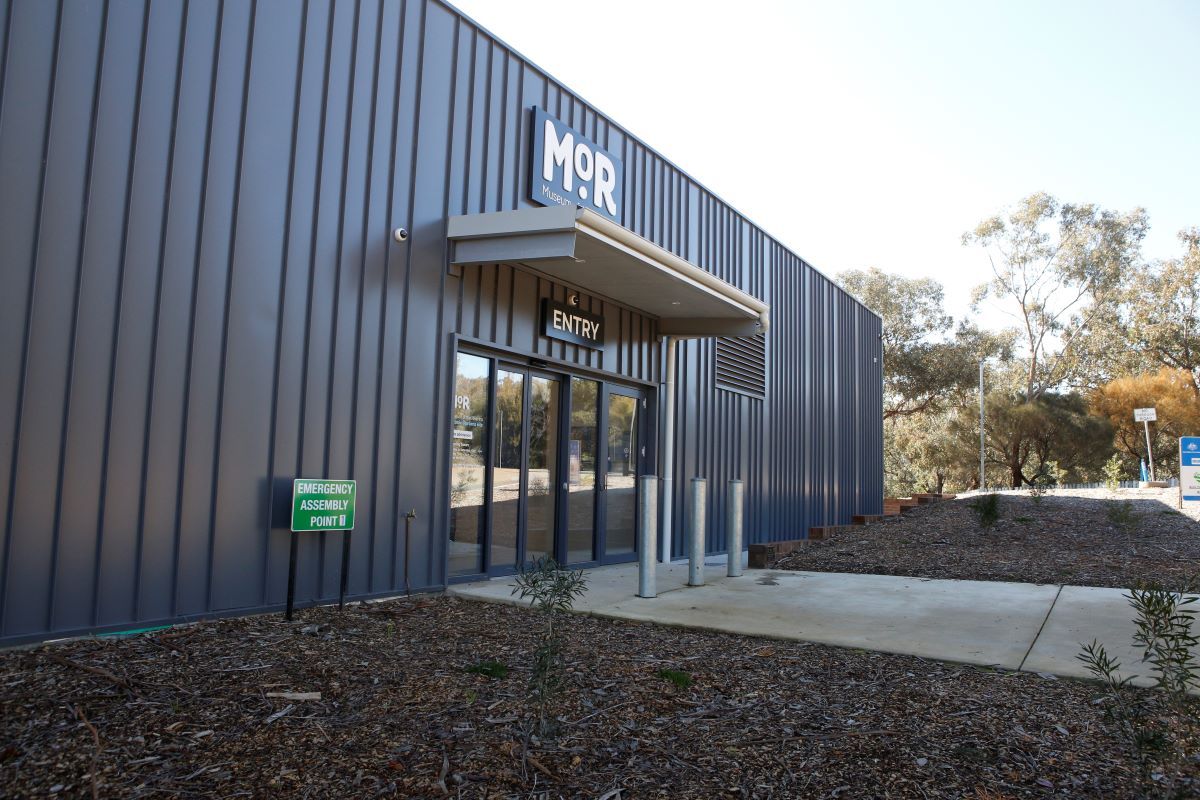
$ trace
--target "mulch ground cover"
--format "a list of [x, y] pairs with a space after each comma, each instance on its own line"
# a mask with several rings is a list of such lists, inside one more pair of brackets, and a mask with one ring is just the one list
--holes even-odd
[[1047, 496], [1037, 502], [1027, 495], [1000, 494], [1000, 519], [990, 526], [983, 526], [968, 497], [919, 507], [904, 515], [812, 543], [774, 563], [773, 568], [782, 569], [1129, 588], [1139, 581], [1156, 580], [1169, 588], [1182, 589], [1200, 575], [1200, 522], [1173, 509], [1174, 489], [1155, 499], [1143, 499], [1132, 491], [1107, 498], [1099, 496]]
[[[555, 711], [561, 722], [555, 738], [530, 737], [529, 666], [543, 620], [534, 610], [439, 597], [425, 597], [337, 609], [308, 609], [291, 625], [275, 615], [217, 621], [127, 637], [90, 639], [0, 654], [0, 793], [6, 796], [203, 797], [641, 798], [770, 797], [1139, 797], [1146, 791], [1128, 751], [1100, 710], [1100, 685], [953, 665], [914, 658], [574, 616], [562, 625], [567, 673]], [[1195, 719], [1176, 719], [1175, 736], [1200, 757], [1200, 730]], [[1175, 775], [1186, 792], [1199, 786], [1200, 763], [1195, 756]]]

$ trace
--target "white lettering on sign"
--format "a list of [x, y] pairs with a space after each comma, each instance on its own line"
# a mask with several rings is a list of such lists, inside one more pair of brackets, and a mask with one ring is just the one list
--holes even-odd
[[316, 494], [329, 495], [333, 494], [350, 495], [354, 494], [355, 487], [352, 482], [334, 483], [330, 483], [310, 481], [298, 481], [294, 490], [298, 494]]
[[[577, 178], [581, 185], [578, 191], [579, 198], [586, 200], [590, 197], [594, 207], [606, 209], [609, 215], [616, 215], [616, 202], [614, 196], [617, 181], [615, 167], [611, 159], [602, 151], [595, 151], [584, 141], [576, 142], [573, 132], [567, 131], [560, 140], [554, 124], [549, 118], [544, 121], [544, 133], [542, 168], [542, 178], [546, 181], [554, 181], [556, 165], [562, 166], [562, 188], [569, 194], [575, 193], [574, 184]], [[557, 203], [565, 204], [566, 200], [543, 187], [543, 195]]]
[[463, 395], [456, 395], [454, 399], [454, 405], [457, 410], [462, 410], [469, 411], [471, 407], [471, 402], [469, 396]]
[[344, 500], [304, 499], [300, 501], [300, 510], [309, 511], [343, 511], [349, 508], [350, 500]]
[[599, 328], [599, 323], [580, 316], [567, 313], [557, 308], [553, 310], [551, 323], [554, 328], [593, 340], [597, 339]]

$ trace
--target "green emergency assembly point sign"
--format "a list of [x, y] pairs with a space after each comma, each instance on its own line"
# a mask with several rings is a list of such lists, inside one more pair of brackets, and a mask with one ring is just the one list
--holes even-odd
[[318, 531], [353, 530], [354, 524], [356, 481], [349, 480], [295, 479], [293, 485], [293, 503], [291, 528], [292, 532]]

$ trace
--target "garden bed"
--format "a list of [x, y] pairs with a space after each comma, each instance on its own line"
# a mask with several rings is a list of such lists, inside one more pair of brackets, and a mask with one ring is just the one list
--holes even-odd
[[1185, 514], [1175, 510], [1176, 491], [1127, 490], [1114, 493], [1101, 490], [1080, 490], [1071, 493], [1053, 494], [1036, 501], [1026, 493], [1000, 494], [999, 519], [989, 526], [982, 525], [969, 497], [922, 506], [863, 528], [840, 532], [827, 541], [815, 542], [778, 560], [772, 567], [782, 569], [1130, 588], [1137, 581], [1156, 580], [1176, 589], [1200, 575], [1200, 527], [1190, 506]]
[[[271, 615], [211, 622], [129, 637], [83, 640], [0, 654], [0, 786], [6, 796], [233, 796], [493, 798], [790, 797], [1137, 797], [1143, 791], [1128, 752], [1103, 716], [1099, 685], [945, 664], [921, 659], [577, 616], [563, 624], [568, 671], [557, 712], [563, 721], [556, 739], [528, 739], [527, 670], [541, 620], [533, 611], [438, 596], [301, 613], [293, 625]], [[1195, 720], [1175, 732], [1197, 752]], [[1200, 779], [1200, 765], [1193, 759], [1187, 780]]]

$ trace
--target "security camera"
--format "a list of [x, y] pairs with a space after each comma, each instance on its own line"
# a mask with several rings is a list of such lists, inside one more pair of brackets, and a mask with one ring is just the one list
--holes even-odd
[[394, 229], [393, 236], [396, 242], [403, 242], [407, 240], [409, 236], [408, 230], [402, 227]]

